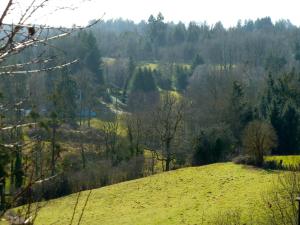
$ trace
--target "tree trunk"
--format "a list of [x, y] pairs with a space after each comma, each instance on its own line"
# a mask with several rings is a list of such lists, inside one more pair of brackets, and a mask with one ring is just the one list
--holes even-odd
[[166, 162], [166, 167], [165, 171], [169, 171], [170, 169], [170, 165], [171, 161], [169, 157], [167, 157]]
[[52, 134], [52, 148], [51, 163], [51, 175], [54, 176], [55, 174], [55, 151], [56, 145], [55, 147], [56, 143], [56, 129], [55, 125], [53, 125]]
[[152, 151], [152, 155], [151, 166], [151, 170], [152, 176], [154, 174], [155, 162], [155, 155]]
[[128, 132], [128, 136], [130, 147], [130, 151], [132, 157], [134, 154], [134, 145], [133, 140], [132, 129], [128, 126], [127, 130]]
[[83, 144], [81, 144], [81, 151], [82, 161], [83, 169], [87, 168], [86, 167], [86, 161], [84, 149]]
[[166, 157], [166, 164], [165, 171], [169, 171], [170, 169], [171, 158], [170, 145], [170, 140], [167, 140], [166, 142], [166, 146], [165, 148], [167, 156]]
[[10, 188], [10, 195], [13, 195], [14, 191], [14, 184], [13, 186], [14, 182], [14, 159], [11, 159], [10, 166], [10, 185], [11, 183]]
[[91, 109], [89, 107], [88, 112], [88, 127], [90, 128], [91, 114]]
[[80, 90], [80, 109], [79, 122], [79, 126], [83, 125], [82, 124], [82, 115], [83, 111], [82, 113], [83, 108], [82, 99], [82, 94]]
[[[4, 180], [1, 182], [0, 183], [0, 212], [4, 210], [5, 208], [5, 184]], [[4, 177], [0, 179], [6, 179]]]

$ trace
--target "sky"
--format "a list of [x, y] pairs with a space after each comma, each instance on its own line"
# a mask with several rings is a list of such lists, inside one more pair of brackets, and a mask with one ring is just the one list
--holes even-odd
[[[36, 22], [59, 26], [70, 26], [74, 24], [79, 25], [85, 25], [91, 20], [103, 17], [104, 20], [115, 19], [119, 18], [128, 19], [138, 22], [142, 20], [147, 20], [151, 14], [156, 15], [161, 11], [164, 16], [166, 21], [172, 21], [176, 22], [180, 21], [187, 23], [191, 21], [200, 22], [206, 21], [210, 26], [220, 20], [225, 27], [235, 26], [238, 20], [254, 19], [270, 16], [274, 22], [281, 19], [288, 19], [295, 25], [300, 26], [300, 0], [209, 0], [50, 0], [51, 4], [47, 7], [45, 12], [34, 19], [32, 23]], [[67, 9], [56, 11], [57, 6], [65, 6], [73, 8], [76, 7], [76, 9], [72, 10]], [[29, 0], [19, 0], [20, 5], [30, 2]], [[53, 12], [49, 15], [49, 8]]]

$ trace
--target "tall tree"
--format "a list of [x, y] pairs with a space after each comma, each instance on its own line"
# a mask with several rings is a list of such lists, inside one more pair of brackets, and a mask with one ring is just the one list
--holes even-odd
[[56, 108], [57, 112], [57, 114], [60, 118], [62, 120], [71, 124], [75, 124], [76, 122], [76, 114], [77, 110], [76, 99], [78, 94], [77, 91], [77, 87], [76, 82], [72, 79], [68, 73], [64, 73], [66, 74], [62, 74], [61, 80], [59, 82], [55, 90], [56, 92], [57, 104]]
[[228, 112], [228, 122], [230, 126], [232, 132], [237, 141], [240, 142], [241, 140], [241, 130], [243, 130], [249, 121], [251, 121], [253, 116], [252, 111], [247, 102], [246, 98], [243, 85], [239, 82], [235, 81], [233, 83], [231, 96], [230, 97], [230, 102]]
[[272, 126], [268, 123], [259, 121], [252, 121], [252, 122], [248, 124], [244, 132], [243, 137], [243, 146], [246, 152], [247, 153], [252, 157], [253, 157], [255, 164], [261, 167], [264, 161], [264, 156], [271, 152], [271, 151], [277, 144], [277, 137], [275, 131]]
[[263, 98], [261, 103], [262, 113], [271, 123], [276, 131], [278, 138], [278, 147], [274, 153], [279, 154], [295, 154], [299, 152], [300, 119], [299, 108], [300, 93], [299, 84], [299, 75], [293, 71], [283, 75], [277, 79], [274, 80], [270, 74], [268, 80], [268, 85], [266, 93]]
[[139, 110], [144, 110], [148, 107], [156, 103], [158, 100], [159, 93], [158, 93], [155, 81], [153, 77], [152, 72], [150, 69], [144, 68], [146, 69], [140, 68], [139, 68], [133, 77], [131, 85], [129, 99], [129, 103], [130, 109], [141, 111]]
[[182, 144], [184, 139], [183, 130], [183, 120], [184, 106], [183, 102], [171, 93], [167, 93], [162, 96], [160, 103], [157, 108], [155, 108], [151, 116], [152, 118], [148, 121], [152, 124], [149, 124], [149, 140], [148, 147], [157, 154], [157, 158], [165, 163], [165, 170], [168, 171], [171, 169], [171, 164], [176, 158], [176, 156], [180, 150], [180, 144]]

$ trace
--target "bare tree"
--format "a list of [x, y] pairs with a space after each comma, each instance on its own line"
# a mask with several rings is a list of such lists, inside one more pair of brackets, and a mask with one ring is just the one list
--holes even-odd
[[[48, 7], [51, 0], [33, 0], [20, 2], [15, 0], [7, 0], [1, 2], [0, 17], [0, 76], [14, 76], [30, 74], [34, 73], [39, 74], [46, 72], [63, 69], [79, 61], [77, 59], [65, 60], [59, 63], [55, 62], [54, 57], [46, 56], [50, 48], [58, 50], [53, 41], [66, 37], [79, 30], [86, 29], [99, 22], [101, 18], [96, 20], [92, 23], [85, 27], [71, 27], [73, 28], [54, 27], [38, 24], [31, 24], [33, 17], [39, 14], [40, 11], [46, 10], [46, 13], [51, 13]], [[19, 154], [19, 164], [26, 177], [26, 185], [24, 181], [22, 187], [16, 193], [12, 193], [10, 205], [14, 207], [19, 200], [23, 198], [27, 198], [27, 202], [31, 203], [30, 196], [30, 191], [33, 184], [42, 180], [48, 180], [41, 177], [42, 173], [38, 176], [33, 176], [38, 174], [35, 170], [38, 166], [31, 165], [26, 159], [24, 165], [21, 157], [27, 158], [27, 154], [32, 154], [32, 152], [22, 152], [22, 150], [28, 143], [23, 142], [20, 135], [18, 135], [19, 138], [5, 143], [5, 139], [1, 139], [1, 150], [5, 151], [8, 155], [13, 155], [17, 150]], [[25, 121], [16, 118], [11, 124], [1, 123], [0, 132], [10, 132], [16, 130], [22, 132], [22, 128], [36, 125], [36, 123], [25, 123]], [[25, 60], [21, 55], [27, 49], [31, 50], [36, 49], [34, 56], [30, 57]], [[24, 216], [24, 222], [29, 220], [29, 214], [37, 214], [37, 209], [33, 213], [30, 208], [31, 204], [28, 204], [26, 212]], [[6, 178], [6, 174], [0, 174], [1, 192], [6, 189], [3, 185]], [[55, 159], [52, 153], [52, 175], [55, 171]], [[54, 12], [68, 8], [63, 6], [50, 9]], [[11, 103], [17, 110], [24, 101], [23, 100], [18, 103]], [[53, 143], [52, 148], [54, 153], [55, 145], [55, 129], [53, 129]], [[0, 218], [4, 215], [7, 209], [4, 206], [0, 211]], [[14, 64], [12, 58], [17, 58], [24, 61]], [[23, 10], [18, 10], [21, 4], [26, 8]], [[7, 23], [13, 16], [13, 23]], [[5, 199], [1, 196], [1, 202]], [[5, 109], [9, 106], [3, 106]]]
[[110, 159], [112, 164], [115, 165], [117, 162], [116, 154], [118, 141], [118, 133], [119, 123], [116, 118], [114, 121], [110, 122], [105, 122], [103, 126], [104, 137], [105, 145], [105, 149], [106, 157]]
[[260, 166], [262, 165], [264, 161], [264, 157], [267, 153], [271, 151], [272, 148], [276, 147], [277, 141], [277, 137], [273, 127], [268, 123], [267, 122], [259, 121], [254, 121], [249, 123], [247, 127], [245, 129], [243, 137], [243, 146], [248, 154], [253, 157], [254, 160], [256, 165]]
[[[19, 54], [26, 49], [31, 48], [36, 48], [40, 46], [43, 46], [47, 48], [57, 48], [51, 44], [51, 41], [63, 38], [79, 30], [86, 29], [99, 22], [101, 19], [94, 20], [94, 22], [85, 27], [60, 28], [37, 24], [33, 25], [28, 23], [32, 17], [44, 8], [46, 8], [51, 0], [32, 0], [26, 5], [27, 7], [25, 11], [19, 15], [16, 14], [17, 1], [13, 0], [7, 0], [4, 9], [0, 15], [0, 75], [10, 74], [20, 74], [39, 73], [43, 71], [51, 71], [61, 69], [77, 62], [77, 59], [56, 65], [52, 66], [47, 66], [48, 62], [53, 60], [53, 58], [43, 58], [46, 51], [44, 51], [39, 55], [25, 62], [14, 64], [1, 65], [11, 57]], [[4, 21], [12, 15], [15, 17], [19, 17], [14, 24], [8, 24]], [[53, 10], [62, 10], [67, 7], [58, 7]], [[38, 68], [34, 69], [31, 67], [38, 64]]]
[[184, 104], [181, 99], [178, 99], [178, 97], [170, 93], [165, 93], [162, 97], [158, 107], [154, 110], [151, 116], [149, 128], [149, 134], [147, 144], [148, 149], [154, 152], [158, 160], [165, 162], [165, 170], [169, 172], [170, 168], [171, 162], [175, 160], [176, 154], [180, 148], [180, 144], [183, 140], [183, 130], [184, 126], [183, 122]]

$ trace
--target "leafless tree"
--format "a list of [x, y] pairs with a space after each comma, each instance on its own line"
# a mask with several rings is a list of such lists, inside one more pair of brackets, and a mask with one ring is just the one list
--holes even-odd
[[259, 121], [254, 121], [249, 123], [247, 127], [245, 129], [243, 137], [243, 146], [248, 154], [254, 158], [256, 165], [262, 165], [264, 161], [264, 157], [272, 148], [276, 147], [277, 143], [277, 137], [273, 127], [268, 123], [267, 122]]
[[183, 136], [184, 126], [183, 120], [184, 108], [184, 103], [174, 95], [170, 93], [165, 93], [162, 97], [160, 102], [158, 106], [151, 115], [151, 119], [149, 118], [150, 123], [149, 128], [149, 134], [147, 144], [148, 149], [155, 153], [157, 159], [165, 163], [165, 170], [169, 172], [170, 168], [171, 162], [175, 160], [176, 154], [180, 148], [180, 143], [182, 143], [184, 135]]
[[[63, 38], [79, 30], [86, 29], [99, 22], [101, 18], [96, 20], [92, 23], [85, 27], [78, 27], [74, 26], [73, 28], [53, 27], [45, 25], [35, 24], [28, 24], [31, 18], [32, 18], [41, 10], [48, 7], [50, 0], [32, 0], [26, 5], [27, 7], [25, 11], [19, 15], [16, 12], [16, 7], [18, 6], [18, 2], [14, 0], [7, 0], [4, 9], [0, 15], [0, 75], [4, 75], [38, 73], [45, 71], [51, 71], [61, 69], [77, 62], [77, 59], [67, 62], [52, 66], [47, 66], [48, 62], [53, 61], [53, 58], [43, 58], [45, 51], [36, 57], [31, 59], [28, 61], [16, 64], [12, 64], [2, 65], [11, 57], [19, 54], [26, 49], [31, 48], [36, 48], [40, 46], [44, 46], [48, 48], [57, 48], [51, 44], [51, 41]], [[16, 22], [12, 24], [5, 23], [6, 19], [10, 17], [11, 15], [19, 19], [15, 19]], [[58, 7], [53, 10], [62, 10], [67, 7]], [[40, 65], [36, 70], [31, 68], [35, 65]]]
[[117, 159], [116, 160], [116, 155], [118, 140], [118, 133], [119, 123], [116, 118], [114, 121], [105, 122], [103, 126], [104, 138], [105, 143], [105, 147], [106, 157], [110, 159], [111, 160], [112, 164], [115, 164]]
[[[1, 2], [0, 19], [0, 76], [14, 76], [46, 72], [62, 69], [78, 62], [78, 59], [67, 60], [57, 63], [53, 57], [47, 57], [47, 52], [51, 48], [58, 50], [53, 41], [66, 37], [79, 30], [86, 29], [99, 22], [101, 18], [94, 20], [94, 22], [84, 27], [73, 26], [73, 28], [55, 27], [39, 24], [32, 24], [32, 19], [41, 11], [46, 10], [46, 13], [52, 13], [48, 7], [52, 0], [33, 0], [20, 2], [15, 0], [7, 0]], [[33, 165], [25, 164], [26, 168], [23, 168], [26, 176], [26, 185], [13, 195], [11, 205], [14, 207], [19, 200], [29, 195], [32, 185], [37, 182], [47, 180], [47, 178], [43, 178], [41, 173], [39, 176], [34, 176], [37, 172], [33, 171], [38, 168]], [[24, 121], [18, 119], [12, 124], [1, 124], [0, 128], [1, 132], [16, 130], [36, 125], [36, 123], [24, 123]], [[20, 152], [27, 144], [20, 139], [7, 143], [1, 143], [1, 146], [5, 151], [12, 152], [19, 148]], [[11, 63], [11, 58], [16, 57], [22, 59], [21, 54], [28, 49], [39, 49], [38, 54], [26, 60], [19, 63]], [[32, 215], [37, 213], [37, 209], [33, 212], [30, 207], [32, 205], [28, 196], [27, 212], [23, 216], [23, 225], [27, 220], [28, 224], [33, 223], [29, 219]], [[62, 6], [51, 9], [54, 13], [58, 10], [73, 9], [72, 7], [67, 7]], [[18, 10], [21, 4], [24, 4], [26, 10]], [[0, 218], [4, 215], [6, 210], [0, 212]], [[52, 174], [54, 170], [53, 157], [52, 158]], [[13, 24], [8, 22], [13, 17]], [[14, 105], [20, 105], [23, 101], [22, 102]]]

